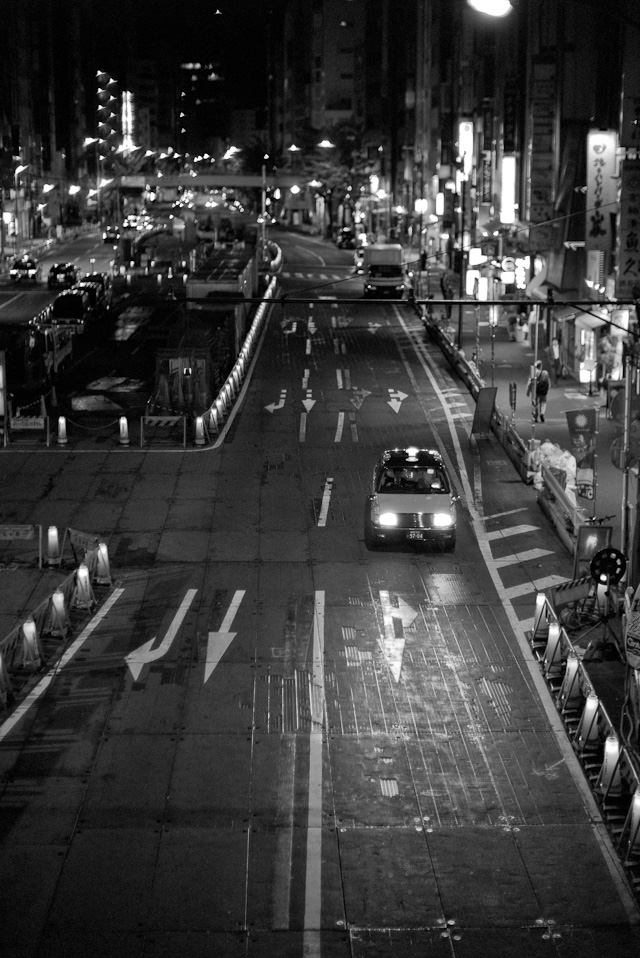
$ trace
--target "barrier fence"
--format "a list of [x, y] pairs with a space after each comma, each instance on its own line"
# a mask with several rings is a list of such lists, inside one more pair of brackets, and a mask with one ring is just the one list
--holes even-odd
[[[112, 586], [107, 546], [94, 537], [67, 530], [69, 541], [79, 549], [91, 540], [97, 544], [92, 548], [85, 550], [83, 561], [59, 584], [57, 588], [0, 641], [0, 710], [4, 710], [15, 701], [16, 696], [32, 675], [40, 670], [49, 659], [55, 658], [73, 627], [72, 614], [91, 612], [97, 604], [94, 586]], [[49, 539], [50, 564], [55, 565], [60, 557]]]
[[[581, 764], [634, 891], [640, 898], [640, 764], [635, 754], [621, 738], [595, 691], [578, 649], [570, 640], [546, 594], [537, 593], [533, 628], [527, 637], [575, 752]], [[640, 685], [640, 671], [629, 668], [629, 681]], [[639, 733], [636, 724], [635, 737]]]

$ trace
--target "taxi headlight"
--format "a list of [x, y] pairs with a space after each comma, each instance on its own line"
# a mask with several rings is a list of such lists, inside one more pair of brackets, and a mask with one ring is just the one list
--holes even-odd
[[393, 513], [382, 513], [379, 518], [379, 525], [387, 527], [393, 527], [397, 526], [398, 520], [398, 516]]
[[453, 516], [449, 513], [435, 513], [433, 516], [433, 526], [441, 528], [451, 526], [453, 523]]

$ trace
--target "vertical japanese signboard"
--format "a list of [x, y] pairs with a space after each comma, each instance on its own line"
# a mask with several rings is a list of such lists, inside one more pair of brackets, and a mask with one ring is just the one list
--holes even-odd
[[619, 231], [619, 252], [616, 279], [616, 298], [621, 299], [633, 299], [640, 296], [640, 160], [624, 160], [622, 164], [621, 177]]
[[613, 241], [612, 215], [617, 209], [617, 192], [616, 133], [612, 131], [597, 131], [593, 130], [588, 133], [587, 144], [587, 198], [585, 244], [587, 250], [608, 251], [612, 249]]
[[570, 442], [570, 449], [576, 460], [576, 489], [578, 496], [591, 500], [595, 499], [596, 479], [596, 455], [595, 451], [598, 431], [598, 410], [593, 408], [570, 410], [566, 411]]
[[557, 79], [555, 63], [542, 60], [533, 62], [530, 98], [530, 140], [529, 219], [532, 225], [530, 238], [537, 250], [543, 251], [551, 249], [556, 245], [555, 232], [551, 223], [555, 215], [556, 189], [555, 185], [557, 122]]

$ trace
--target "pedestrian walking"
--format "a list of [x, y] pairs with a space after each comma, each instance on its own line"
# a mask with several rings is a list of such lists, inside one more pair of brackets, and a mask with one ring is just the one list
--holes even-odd
[[535, 364], [532, 368], [531, 374], [527, 386], [527, 395], [531, 397], [532, 405], [532, 418], [533, 422], [540, 421], [544, 423], [546, 410], [547, 396], [550, 385], [550, 377], [548, 372], [543, 368], [541, 360], [537, 360]]

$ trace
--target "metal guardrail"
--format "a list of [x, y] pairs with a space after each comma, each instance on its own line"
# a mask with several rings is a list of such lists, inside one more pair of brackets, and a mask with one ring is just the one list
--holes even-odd
[[640, 764], [636, 756], [620, 738], [606, 710], [598, 698], [578, 651], [559, 622], [555, 612], [545, 594], [537, 594], [533, 629], [527, 635], [530, 645], [566, 730], [575, 753], [579, 760], [635, 894], [640, 900]]

